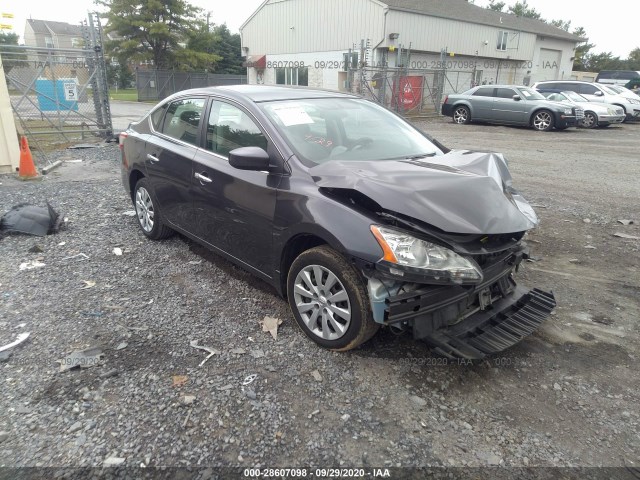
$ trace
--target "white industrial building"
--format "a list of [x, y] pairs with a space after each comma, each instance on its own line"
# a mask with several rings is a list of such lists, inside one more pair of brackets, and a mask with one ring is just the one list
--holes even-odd
[[[412, 70], [446, 70], [451, 77], [462, 75], [463, 80], [448, 81], [444, 92], [465, 90], [475, 83], [503, 83], [532, 84], [540, 80], [570, 78], [576, 45], [583, 39], [541, 21], [485, 9], [461, 0], [267, 0], [241, 25], [242, 50], [246, 60], [249, 83], [294, 84], [341, 90], [349, 86], [345, 62], [349, 57], [355, 67], [366, 62], [367, 67], [399, 66]], [[366, 48], [361, 49], [362, 39]]]

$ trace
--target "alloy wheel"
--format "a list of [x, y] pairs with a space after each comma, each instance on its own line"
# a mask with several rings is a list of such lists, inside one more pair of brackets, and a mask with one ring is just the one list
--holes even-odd
[[460, 107], [455, 110], [454, 115], [454, 119], [455, 123], [462, 124], [466, 123], [468, 120], [468, 116], [469, 114], [466, 108]]
[[535, 115], [533, 124], [536, 130], [546, 130], [550, 128], [552, 121], [551, 113], [546, 112], [540, 112]]
[[138, 220], [143, 230], [148, 233], [153, 229], [154, 223], [154, 212], [155, 212], [152, 200], [150, 194], [144, 187], [137, 188], [136, 195], [135, 206]]
[[595, 116], [595, 115], [589, 112], [586, 112], [584, 117], [583, 120], [583, 126], [586, 128], [590, 128], [594, 127], [597, 123]]
[[351, 306], [347, 292], [344, 286], [335, 274], [325, 267], [320, 265], [309, 265], [299, 271], [295, 279], [294, 288], [294, 297], [295, 305], [302, 319], [309, 330], [315, 335], [325, 340], [335, 340], [341, 338], [347, 331], [351, 322]]

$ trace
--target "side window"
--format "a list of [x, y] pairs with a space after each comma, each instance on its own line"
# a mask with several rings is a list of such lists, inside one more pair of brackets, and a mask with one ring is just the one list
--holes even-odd
[[508, 32], [506, 31], [499, 31], [498, 34], [497, 44], [496, 49], [502, 51], [506, 51], [507, 47], [508, 37]]
[[493, 95], [494, 88], [492, 87], [482, 87], [475, 91], [473, 95], [474, 96], [492, 97]]
[[151, 122], [153, 127], [155, 131], [160, 131], [162, 119], [168, 107], [168, 103], [166, 103], [156, 110], [151, 114]]
[[578, 93], [583, 94], [588, 94], [592, 95], [596, 93], [596, 92], [600, 90], [596, 87], [592, 85], [588, 84], [580, 84], [579, 86]]
[[497, 88], [497, 92], [496, 96], [499, 98], [512, 99], [512, 97], [517, 94], [516, 93], [515, 91], [509, 88]]
[[232, 105], [218, 101], [213, 101], [210, 115], [207, 124], [206, 145], [206, 149], [223, 156], [228, 157], [229, 151], [242, 147], [255, 146], [267, 150], [267, 139], [253, 120], [247, 113]]
[[205, 100], [198, 98], [190, 98], [188, 99], [183, 99], [172, 102], [168, 107], [162, 126], [161, 132], [168, 136], [191, 144], [196, 145], [199, 122], [205, 105]]

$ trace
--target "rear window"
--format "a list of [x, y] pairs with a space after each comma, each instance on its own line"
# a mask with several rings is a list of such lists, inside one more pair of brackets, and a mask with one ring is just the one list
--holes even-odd
[[473, 96], [479, 96], [492, 97], [493, 95], [494, 87], [481, 87], [473, 93]]
[[600, 72], [596, 78], [596, 81], [599, 81], [603, 79], [618, 80], [631, 80], [636, 78], [640, 78], [640, 72], [636, 71], [623, 71], [604, 71]]

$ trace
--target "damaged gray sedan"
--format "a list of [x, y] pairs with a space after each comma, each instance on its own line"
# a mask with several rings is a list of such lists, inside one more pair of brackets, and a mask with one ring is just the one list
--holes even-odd
[[242, 86], [186, 90], [165, 100], [121, 135], [123, 183], [136, 209], [141, 233], [157, 241], [176, 231], [204, 245], [273, 285], [288, 301], [297, 324], [307, 336], [323, 347], [345, 352], [367, 341], [382, 327], [410, 331], [441, 355], [475, 360], [505, 350], [533, 332], [555, 307], [554, 294], [517, 285], [514, 277], [528, 253], [523, 236], [538, 223], [533, 209], [513, 188], [505, 160], [499, 154], [451, 151], [401, 118], [371, 102], [342, 93], [286, 87]]

